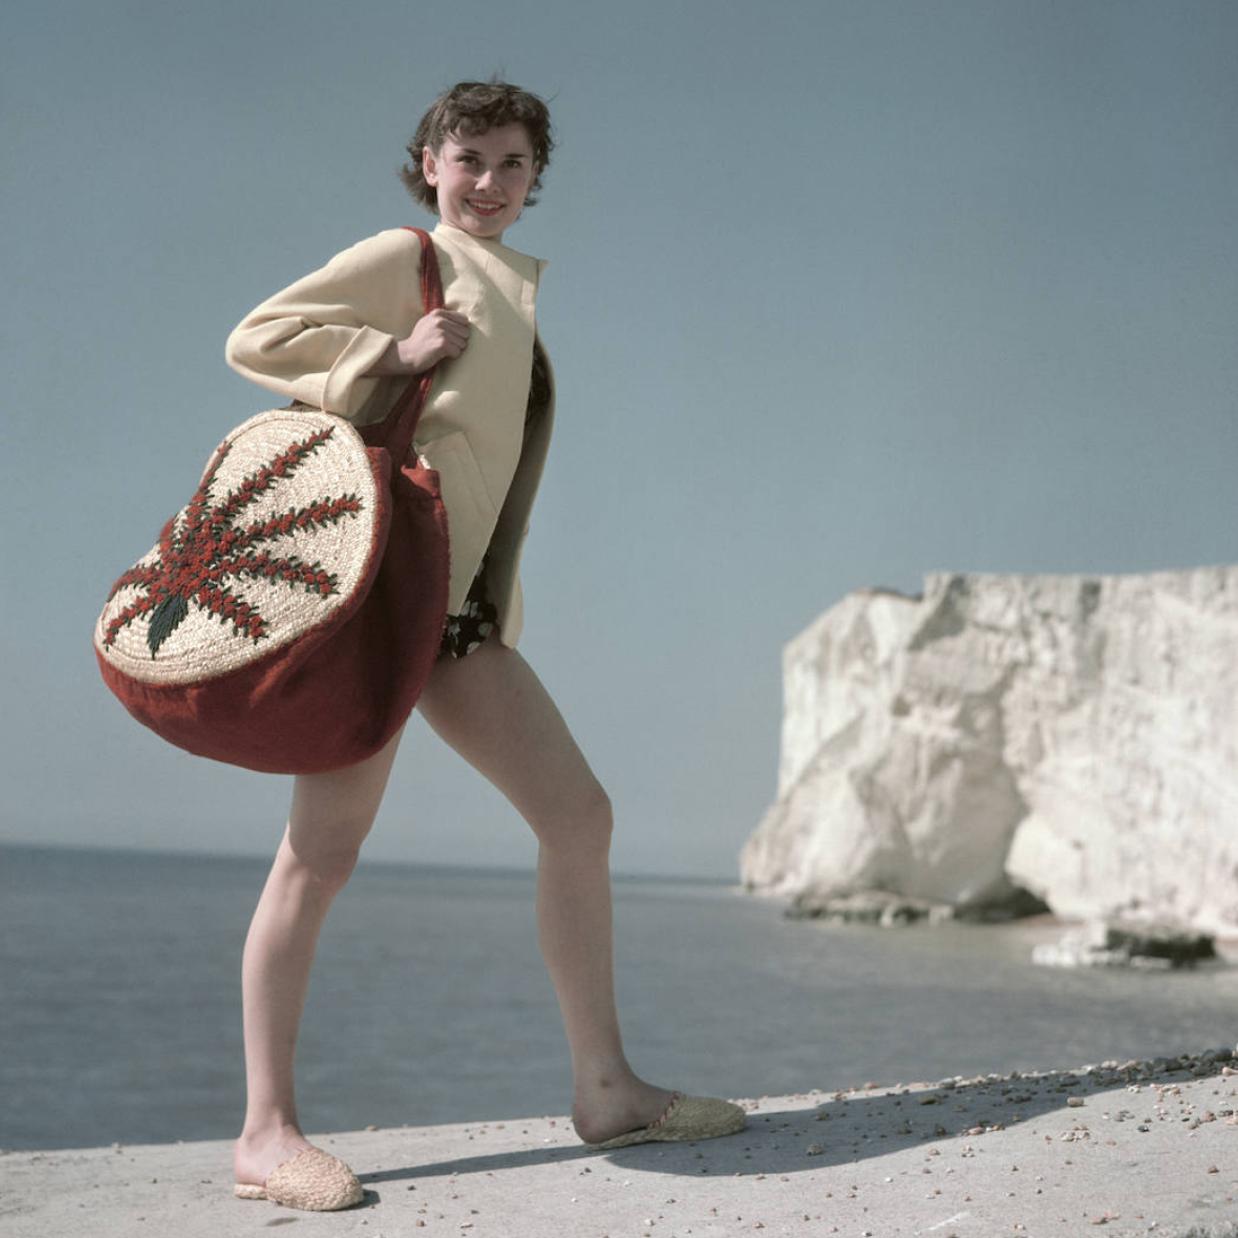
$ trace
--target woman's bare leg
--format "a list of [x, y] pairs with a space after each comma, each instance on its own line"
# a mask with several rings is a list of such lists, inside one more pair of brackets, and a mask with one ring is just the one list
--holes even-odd
[[247, 1097], [245, 1124], [235, 1150], [236, 1182], [261, 1185], [276, 1166], [309, 1145], [300, 1129], [294, 1096], [293, 1063], [296, 1040], [318, 936], [330, 904], [352, 872], [361, 845], [377, 812], [399, 741], [398, 733], [380, 753], [357, 765], [336, 772], [296, 777], [288, 824], [252, 920], [244, 950], [242, 970]]
[[549, 694], [522, 656], [493, 637], [464, 659], [440, 658], [420, 699], [419, 710], [439, 735], [502, 791], [533, 828], [539, 841], [537, 909], [540, 946], [556, 990], [571, 1051], [574, 1084], [573, 1121], [580, 1138], [593, 1143], [653, 1121], [667, 1107], [671, 1093], [641, 1081], [628, 1064], [622, 1046], [614, 999], [611, 902], [608, 857], [612, 823], [610, 803]]

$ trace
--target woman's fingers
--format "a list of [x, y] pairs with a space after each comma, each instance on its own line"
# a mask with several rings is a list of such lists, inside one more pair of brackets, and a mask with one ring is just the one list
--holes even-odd
[[440, 360], [459, 357], [467, 345], [471, 327], [467, 317], [460, 312], [437, 308], [419, 319], [409, 337], [400, 346], [401, 359], [411, 366], [411, 373], [422, 372]]
[[467, 344], [471, 328], [469, 321], [464, 315], [451, 311], [441, 310], [435, 312], [439, 317], [436, 325], [442, 339], [456, 345], [459, 352]]

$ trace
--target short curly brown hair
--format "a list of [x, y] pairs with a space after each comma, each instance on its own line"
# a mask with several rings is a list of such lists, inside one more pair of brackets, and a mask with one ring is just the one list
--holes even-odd
[[492, 80], [488, 82], [459, 82], [439, 96], [424, 115], [406, 149], [410, 158], [399, 170], [400, 178], [414, 199], [434, 212], [438, 211], [436, 188], [426, 182], [422, 166], [423, 148], [439, 151], [445, 138], [452, 135], [477, 136], [497, 127], [520, 122], [527, 132], [533, 152], [535, 173], [525, 205], [533, 205], [541, 185], [541, 175], [548, 166], [554, 144], [547, 105], [538, 96], [506, 82]]

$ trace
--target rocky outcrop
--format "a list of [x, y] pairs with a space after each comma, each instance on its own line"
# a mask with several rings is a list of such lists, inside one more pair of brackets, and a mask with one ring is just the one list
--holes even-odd
[[1112, 576], [931, 573], [920, 596], [873, 588], [851, 593], [784, 648], [784, 715], [777, 799], [741, 852], [741, 877], [748, 889], [795, 897], [802, 913], [856, 893], [877, 891], [982, 914], [1020, 900], [1070, 919], [1120, 917], [1231, 935], [1238, 933], [1238, 566]]
[[1034, 963], [1052, 966], [1107, 966], [1166, 969], [1192, 968], [1201, 962], [1207, 963], [1219, 960], [1211, 935], [1182, 931], [1171, 924], [1140, 923], [1126, 924], [1115, 918], [1114, 922], [1092, 921], [1068, 932], [1057, 943], [1040, 943], [1033, 948], [1032, 957]]

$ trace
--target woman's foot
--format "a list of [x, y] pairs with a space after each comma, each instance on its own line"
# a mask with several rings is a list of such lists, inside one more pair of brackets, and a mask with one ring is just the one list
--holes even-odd
[[318, 1211], [331, 1211], [351, 1207], [364, 1199], [364, 1189], [351, 1168], [340, 1159], [310, 1144], [295, 1127], [283, 1126], [268, 1139], [250, 1135], [239, 1139], [235, 1155], [236, 1177], [234, 1196], [248, 1200], [267, 1200], [289, 1208]]
[[313, 1146], [296, 1127], [286, 1125], [252, 1132], [243, 1132], [236, 1142], [234, 1153], [235, 1183], [262, 1186], [276, 1167], [292, 1159], [300, 1152]]
[[610, 1150], [648, 1142], [695, 1142], [735, 1134], [747, 1125], [746, 1112], [741, 1106], [719, 1098], [689, 1096], [676, 1092], [666, 1110], [653, 1122], [591, 1145], [600, 1149]]
[[648, 1084], [632, 1074], [620, 1079], [612, 1080], [603, 1078], [592, 1085], [578, 1086], [572, 1112], [572, 1121], [577, 1134], [585, 1143], [601, 1143], [618, 1135], [647, 1126], [665, 1113], [674, 1095], [671, 1091]]

